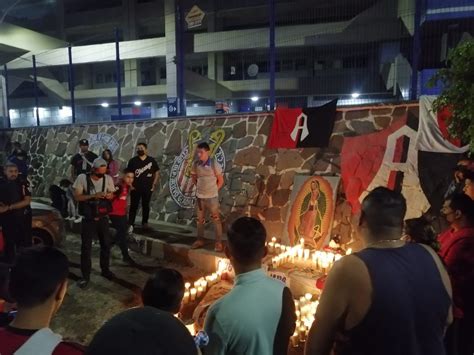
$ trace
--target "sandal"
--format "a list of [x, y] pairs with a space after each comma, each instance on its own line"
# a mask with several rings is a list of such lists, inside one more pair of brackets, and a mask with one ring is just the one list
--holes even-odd
[[205, 246], [206, 243], [205, 242], [203, 239], [198, 239], [192, 244], [191, 249], [199, 249]]

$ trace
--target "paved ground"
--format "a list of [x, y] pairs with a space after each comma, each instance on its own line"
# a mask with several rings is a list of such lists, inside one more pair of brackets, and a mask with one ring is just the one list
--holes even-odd
[[[93, 250], [93, 272], [91, 276], [91, 282], [85, 291], [76, 286], [75, 281], [81, 276], [79, 267], [80, 257], [80, 236], [69, 232], [61, 248], [68, 256], [70, 260], [70, 282], [67, 296], [52, 325], [53, 330], [61, 334], [66, 339], [87, 345], [94, 334], [106, 320], [123, 310], [140, 305], [140, 292], [146, 281], [159, 267], [166, 266], [178, 269], [186, 279], [194, 280], [202, 276], [202, 272], [196, 268], [170, 263], [166, 263], [131, 251], [131, 255], [138, 263], [139, 267], [131, 267], [122, 262], [119, 247], [112, 248], [111, 269], [117, 276], [116, 280], [110, 281], [100, 276], [99, 257], [99, 245], [95, 244]], [[302, 348], [290, 350], [289, 355], [302, 354]]]
[[[70, 269], [71, 273], [68, 294], [62, 307], [55, 318], [52, 326], [54, 330], [60, 333], [66, 338], [83, 344], [87, 344], [97, 329], [107, 320], [124, 309], [140, 305], [140, 299], [139, 294], [147, 279], [157, 268], [164, 265], [157, 260], [132, 252], [132, 257], [140, 264], [138, 268], [128, 266], [122, 262], [118, 247], [112, 248], [111, 269], [117, 276], [117, 280], [110, 281], [100, 276], [99, 257], [99, 244], [94, 245], [93, 252], [93, 271], [89, 287], [85, 290], [78, 288], [74, 282], [81, 276], [79, 267], [80, 257], [80, 237], [75, 234], [69, 233], [61, 248], [68, 255], [71, 265]], [[180, 270], [186, 278], [197, 279], [201, 273], [198, 269], [168, 263], [166, 266], [174, 267]]]

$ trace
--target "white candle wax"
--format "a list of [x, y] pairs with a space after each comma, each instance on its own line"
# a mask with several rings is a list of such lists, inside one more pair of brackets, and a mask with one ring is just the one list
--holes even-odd
[[189, 303], [190, 295], [190, 294], [187, 290], [184, 294], [183, 300], [183, 304], [185, 304]]
[[191, 284], [188, 282], [186, 282], [185, 285], [185, 289], [188, 290], [190, 289]]
[[200, 285], [197, 289], [197, 296], [198, 298], [202, 296], [203, 292], [203, 289]]
[[195, 288], [191, 288], [190, 293], [190, 300], [193, 301], [196, 299], [197, 290]]

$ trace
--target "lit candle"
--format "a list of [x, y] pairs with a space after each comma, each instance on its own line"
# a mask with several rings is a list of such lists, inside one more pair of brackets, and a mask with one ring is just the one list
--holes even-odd
[[196, 281], [195, 283], [194, 281], [194, 288], [196, 288], [200, 286], [200, 281]]
[[190, 299], [191, 301], [195, 301], [196, 297], [197, 291], [195, 288], [191, 288], [190, 293]]
[[352, 249], [350, 248], [346, 251], [346, 255], [348, 255], [352, 253]]
[[275, 244], [277, 240], [277, 238], [276, 237], [272, 237], [272, 240], [271, 241]]
[[301, 246], [304, 246], [305, 242], [304, 238], [301, 238], [300, 241]]
[[297, 251], [299, 261], [301, 261], [303, 257], [303, 249], [299, 248], [301, 249], [298, 249], [298, 253]]
[[301, 342], [304, 342], [306, 339], [306, 328], [305, 326], [301, 326], [299, 329], [299, 338]]
[[184, 294], [183, 300], [183, 304], [185, 304], [189, 303], [190, 295], [190, 294], [187, 290]]
[[203, 292], [203, 287], [199, 286], [197, 289], [197, 296], [198, 298], [202, 296]]
[[268, 249], [270, 253], [273, 253], [274, 251], [274, 247], [275, 243], [271, 242], [269, 242], [268, 245]]
[[299, 343], [299, 337], [297, 332], [295, 330], [295, 332], [291, 337], [291, 346], [293, 347], [297, 347]]
[[305, 261], [309, 260], [310, 250], [308, 249], [304, 249], [304, 257]]
[[280, 253], [281, 251], [281, 245], [278, 243], [276, 243], [275, 246], [275, 253]]
[[305, 297], [308, 302], [311, 301], [312, 297], [312, 294], [311, 293], [307, 293], [306, 292]]
[[188, 282], [186, 282], [185, 285], [185, 289], [188, 290], [190, 289], [191, 284]]
[[203, 292], [206, 292], [208, 283], [206, 283], [208, 282], [204, 280], [202, 281], [201, 282], [201, 287], [203, 288]]
[[339, 261], [342, 257], [342, 255], [338, 254], [335, 256], [335, 261]]

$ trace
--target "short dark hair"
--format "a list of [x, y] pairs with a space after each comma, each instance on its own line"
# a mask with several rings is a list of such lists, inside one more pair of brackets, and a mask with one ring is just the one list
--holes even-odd
[[160, 269], [162, 270], [157, 271], [155, 275], [149, 278], [142, 292], [142, 300], [144, 305], [156, 308], [165, 311], [173, 313], [179, 312], [185, 289], [183, 276], [176, 270], [167, 268]]
[[463, 172], [463, 176], [464, 180], [468, 179], [472, 181], [474, 181], [474, 171], [469, 169], [465, 169]]
[[130, 173], [135, 174], [135, 171], [134, 170], [127, 167], [128, 168], [123, 169], [123, 174], [127, 174]]
[[59, 184], [62, 187], [68, 187], [72, 185], [72, 182], [70, 180], [66, 179], [62, 179]]
[[474, 224], [474, 201], [470, 197], [465, 194], [461, 193], [456, 193], [449, 197], [447, 200], [451, 209], [455, 211], [459, 211], [466, 217], [470, 224]]
[[146, 150], [148, 148], [147, 144], [143, 142], [139, 142], [141, 143], [137, 143], [136, 147], [141, 146], [143, 146]]
[[245, 264], [255, 262], [264, 257], [265, 244], [266, 238], [266, 230], [262, 223], [257, 219], [249, 217], [241, 217], [236, 220], [230, 227], [227, 234], [229, 246], [233, 257], [238, 261]]
[[9, 161], [5, 163], [3, 167], [5, 170], [9, 168], [15, 168], [19, 169], [18, 168], [17, 164], [16, 164], [12, 162]]
[[44, 246], [37, 246], [25, 249], [19, 253], [13, 266], [10, 273], [9, 290], [11, 297], [17, 302], [19, 306], [29, 307], [33, 307], [41, 304], [53, 295], [59, 285], [67, 279], [69, 271], [68, 260], [66, 256], [56, 248]]
[[423, 217], [416, 218], [405, 220], [405, 234], [409, 236], [414, 242], [427, 245], [437, 252], [440, 250], [440, 245], [437, 239], [437, 235], [430, 221]]
[[391, 190], [385, 187], [377, 187], [368, 194], [364, 199], [362, 203], [362, 213], [361, 218], [367, 222], [367, 226], [370, 232], [375, 235], [384, 233], [387, 229], [398, 228], [402, 229], [407, 208], [404, 196], [400, 192]]
[[202, 142], [198, 144], [197, 147], [199, 149], [203, 149], [207, 151], [210, 151], [210, 147], [208, 143], [206, 142]]

